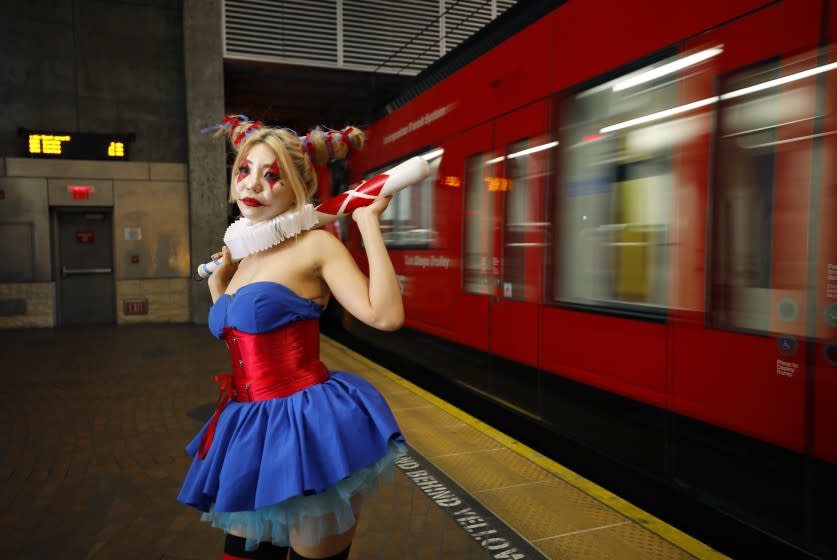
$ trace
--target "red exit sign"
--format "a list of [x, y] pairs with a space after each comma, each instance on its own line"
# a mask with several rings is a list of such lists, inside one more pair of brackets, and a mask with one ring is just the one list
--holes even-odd
[[87, 200], [90, 198], [90, 194], [94, 191], [94, 187], [90, 186], [68, 185], [67, 190], [71, 195], [72, 199], [77, 200]]
[[89, 231], [76, 231], [76, 242], [80, 244], [90, 244], [95, 243], [95, 232]]

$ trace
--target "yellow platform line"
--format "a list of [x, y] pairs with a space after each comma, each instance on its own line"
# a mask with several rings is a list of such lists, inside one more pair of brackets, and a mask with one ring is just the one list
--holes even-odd
[[698, 558], [708, 560], [731, 560], [725, 555], [630, 503], [609, 491], [552, 460], [438, 397], [330, 338], [322, 335], [335, 345], [340, 347], [354, 358], [372, 368], [385, 377], [412, 391], [468, 425], [474, 428], [503, 445], [510, 450], [531, 461], [560, 479], [602, 502], [632, 521], [646, 528], [665, 540]]

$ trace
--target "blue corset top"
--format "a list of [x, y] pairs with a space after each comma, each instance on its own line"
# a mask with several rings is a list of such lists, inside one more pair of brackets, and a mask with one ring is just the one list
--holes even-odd
[[292, 290], [280, 283], [268, 281], [259, 281], [242, 286], [234, 295], [224, 294], [210, 308], [208, 319], [210, 331], [218, 338], [222, 338], [225, 329], [229, 327], [248, 333], [255, 334], [268, 332], [294, 321], [313, 319], [319, 319], [323, 309], [321, 305], [311, 300], [301, 297]]

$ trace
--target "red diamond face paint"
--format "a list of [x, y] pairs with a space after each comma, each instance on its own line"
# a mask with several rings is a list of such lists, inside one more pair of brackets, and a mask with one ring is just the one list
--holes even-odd
[[243, 180], [248, 176], [250, 171], [249, 164], [248, 160], [242, 160], [239, 167], [238, 174], [236, 179], [236, 183], [240, 183]]
[[271, 166], [267, 170], [264, 176], [271, 190], [273, 190], [275, 184], [279, 181], [280, 177], [279, 169], [276, 161], [274, 161]]

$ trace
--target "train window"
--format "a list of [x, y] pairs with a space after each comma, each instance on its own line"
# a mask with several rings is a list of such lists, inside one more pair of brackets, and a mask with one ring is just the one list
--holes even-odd
[[[805, 115], [787, 115], [789, 109], [807, 107], [794, 91], [779, 92], [778, 86], [742, 95], [728, 94], [781, 77], [779, 62], [774, 60], [721, 78], [719, 82], [718, 133], [716, 140], [716, 170], [714, 179], [711, 224], [711, 283], [709, 307], [712, 324], [719, 327], [764, 331], [769, 330], [771, 310], [771, 248], [773, 241], [776, 150], [779, 119], [798, 122]], [[780, 103], [780, 95], [784, 95], [784, 103]]]
[[539, 298], [538, 280], [540, 276], [541, 254], [547, 235], [547, 225], [544, 220], [544, 200], [549, 150], [558, 144], [544, 139], [532, 140], [524, 139], [510, 145], [507, 149], [505, 178], [506, 180], [503, 237], [503, 296], [508, 299], [535, 302]]
[[671, 212], [670, 201], [673, 178], [673, 152], [677, 146], [706, 131], [708, 109], [696, 116], [694, 110], [710, 103], [683, 98], [687, 93], [675, 89], [679, 73], [669, 68], [683, 69], [683, 59], [671, 58], [573, 95], [565, 106], [564, 127], [561, 132], [563, 158], [561, 184], [556, 200], [561, 230], [553, 261], [556, 299], [564, 302], [658, 315], [664, 313], [668, 300], [668, 250]]
[[494, 249], [494, 232], [496, 219], [494, 209], [494, 192], [485, 187], [491, 178], [497, 176], [495, 169], [500, 158], [489, 159], [485, 154], [476, 154], [466, 159], [465, 182], [465, 192], [463, 286], [465, 292], [480, 294], [493, 294], [493, 287], [490, 282], [493, 267], [497, 266], [497, 260]]
[[[427, 248], [434, 242], [436, 237], [433, 227], [433, 189], [444, 150], [439, 149], [426, 152], [422, 156], [428, 161], [431, 171], [430, 175], [421, 184], [415, 185], [395, 195], [387, 209], [381, 216], [381, 227], [385, 245], [392, 248], [396, 247]], [[378, 170], [367, 175], [367, 178], [383, 171]]]

